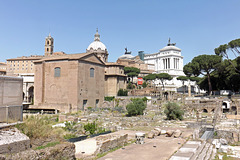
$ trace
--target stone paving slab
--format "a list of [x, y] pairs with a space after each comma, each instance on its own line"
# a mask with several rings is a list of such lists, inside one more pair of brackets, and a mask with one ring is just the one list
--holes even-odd
[[197, 144], [184, 144], [179, 150], [179, 152], [185, 152], [183, 153], [190, 152], [194, 152], [195, 153], [199, 147], [201, 145]]
[[169, 159], [172, 154], [180, 148], [181, 144], [185, 143], [186, 140], [181, 138], [165, 137], [164, 134], [153, 139], [148, 139], [144, 138], [145, 142], [144, 144], [132, 144], [121, 149], [115, 151], [106, 155], [106, 156], [100, 158], [99, 160], [138, 160], [136, 159], [143, 160], [164, 160]]
[[171, 157], [170, 160], [190, 160], [191, 158], [194, 154], [193, 152], [184, 153], [180, 152], [175, 153], [177, 154], [173, 154], [175, 155]]

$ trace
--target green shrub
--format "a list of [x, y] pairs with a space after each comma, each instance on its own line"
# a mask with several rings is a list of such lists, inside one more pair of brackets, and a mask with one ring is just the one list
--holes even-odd
[[167, 117], [167, 120], [175, 120], [180, 119], [178, 120], [183, 120], [183, 117], [184, 111], [180, 109], [182, 108], [176, 103], [168, 102], [169, 103], [165, 104], [164, 114], [165, 113]]
[[115, 97], [113, 96], [107, 96], [103, 98], [105, 99], [103, 100], [108, 101], [110, 102], [115, 99]]
[[145, 88], [147, 87], [147, 83], [145, 82], [143, 82], [142, 87]]
[[74, 134], [69, 133], [69, 134], [64, 135], [64, 139], [68, 139], [74, 138], [78, 137]]
[[134, 87], [134, 86], [130, 81], [127, 86], [127, 89], [133, 89]]
[[128, 91], [124, 89], [123, 91], [123, 89], [119, 89], [118, 93], [116, 94], [119, 96], [128, 96]]
[[145, 102], [147, 102], [148, 99], [145, 97], [141, 99]]
[[65, 122], [65, 127], [63, 129], [67, 131], [73, 131], [74, 129], [74, 125], [77, 123], [75, 122]]
[[143, 114], [144, 109], [145, 111], [146, 105], [143, 100], [139, 98], [134, 98], [136, 99], [132, 99], [132, 103], [129, 103], [126, 107], [128, 113], [128, 117], [129, 116], [144, 115]]
[[89, 131], [91, 133], [89, 134], [94, 134], [97, 130], [97, 123], [96, 125], [95, 121], [92, 123], [86, 123], [88, 124], [84, 125], [84, 129], [85, 131]]

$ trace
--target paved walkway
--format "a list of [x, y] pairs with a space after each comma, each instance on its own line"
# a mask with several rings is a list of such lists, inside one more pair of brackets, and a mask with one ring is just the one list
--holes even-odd
[[164, 137], [166, 136], [164, 135], [160, 135], [162, 136], [159, 136], [154, 139], [146, 139], [145, 137], [145, 144], [132, 144], [123, 148], [110, 153], [103, 157], [98, 160], [133, 160], [137, 159], [142, 160], [166, 160], [170, 158], [174, 153], [176, 151], [184, 144], [186, 140], [181, 138]]

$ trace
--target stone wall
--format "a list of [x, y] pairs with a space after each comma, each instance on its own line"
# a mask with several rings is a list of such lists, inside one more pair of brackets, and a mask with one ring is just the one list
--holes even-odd
[[125, 146], [123, 145], [127, 143], [128, 134], [126, 134], [122, 135], [116, 136], [112, 135], [105, 135], [97, 137], [97, 144], [99, 144], [100, 148], [99, 146], [99, 151], [97, 152], [102, 153], [103, 153], [108, 151], [117, 147], [123, 146]]
[[0, 76], [0, 106], [20, 106], [22, 105], [23, 97], [23, 79], [18, 77], [14, 77]]
[[226, 130], [217, 130], [215, 134], [215, 138], [220, 138], [218, 139], [222, 138], [225, 139], [230, 143], [234, 143], [240, 141], [240, 133], [236, 131]]
[[72, 160], [76, 159], [75, 156], [75, 145], [71, 143], [66, 142], [57, 145], [53, 147], [49, 147], [44, 149], [39, 150], [35, 150], [31, 149], [21, 152], [15, 154], [7, 155], [0, 155], [0, 159], [3, 160], [21, 159], [28, 160], [38, 160], [47, 159], [51, 160], [62, 159]]
[[23, 91], [23, 79], [18, 77], [11, 77], [3, 76], [5, 77], [0, 76], [0, 122], [18, 121], [22, 121], [22, 111]]

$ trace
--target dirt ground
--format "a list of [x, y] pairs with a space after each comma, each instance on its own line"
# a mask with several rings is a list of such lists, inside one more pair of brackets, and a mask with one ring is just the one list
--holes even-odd
[[[186, 141], [186, 138], [181, 138], [165, 137], [165, 135], [161, 135], [153, 139], [149, 139], [145, 138], [145, 143], [143, 144], [135, 144], [135, 143], [122, 148], [115, 151], [106, 155], [106, 156], [99, 158], [99, 160], [133, 160], [137, 159], [142, 160], [166, 160], [170, 158], [173, 153], [179, 149]], [[187, 131], [183, 133], [183, 137], [185, 137], [191, 134], [191, 133]]]

